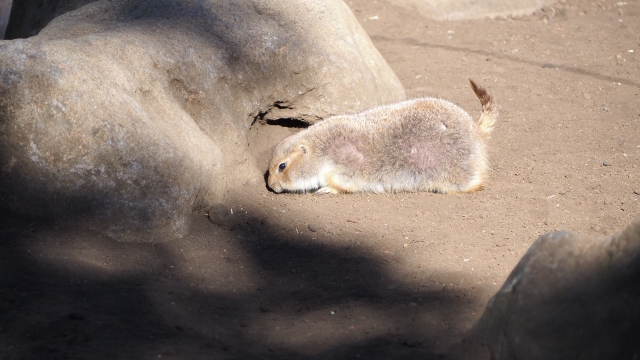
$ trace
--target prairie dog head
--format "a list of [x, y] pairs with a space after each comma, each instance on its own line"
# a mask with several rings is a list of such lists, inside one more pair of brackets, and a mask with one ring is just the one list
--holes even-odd
[[312, 144], [298, 136], [294, 135], [284, 140], [276, 147], [269, 166], [268, 186], [276, 193], [280, 193], [284, 191], [303, 192], [316, 189], [322, 186], [324, 181], [321, 178], [320, 166]]

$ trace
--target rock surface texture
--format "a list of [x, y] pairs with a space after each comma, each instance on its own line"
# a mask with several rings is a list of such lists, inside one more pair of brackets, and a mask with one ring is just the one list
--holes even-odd
[[596, 238], [565, 232], [548, 233], [539, 238], [520, 261], [498, 293], [491, 299], [484, 313], [463, 343], [464, 354], [458, 357], [479, 359], [483, 358], [523, 360], [544, 359], [636, 359], [640, 357], [640, 271], [640, 218], [624, 230], [608, 238]]
[[94, 2], [55, 18], [34, 37], [0, 42], [0, 203], [23, 213], [56, 217], [83, 217], [116, 238], [150, 240], [183, 236], [188, 231], [191, 212], [221, 201], [230, 188], [252, 181], [263, 182], [262, 172], [249, 150], [249, 130], [269, 120], [292, 119], [313, 123], [330, 115], [360, 111], [374, 106], [405, 99], [402, 85], [342, 1], [206, 1], [118, 0]]

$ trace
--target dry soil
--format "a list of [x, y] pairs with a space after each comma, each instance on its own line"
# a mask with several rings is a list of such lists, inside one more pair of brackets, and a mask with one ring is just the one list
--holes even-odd
[[[4, 213], [0, 224], [0, 359], [198, 359], [392, 359], [438, 358], [469, 329], [523, 254], [538, 236], [549, 231], [564, 230], [605, 236], [613, 233], [637, 218], [640, 208], [640, 1], [569, 0], [522, 18], [435, 22], [393, 5], [391, 1], [356, 0], [347, 2], [380, 51], [402, 81], [410, 97], [434, 96], [453, 101], [477, 117], [481, 106], [466, 82], [469, 77], [488, 88], [502, 111], [488, 147], [492, 168], [487, 185], [479, 192], [457, 196], [426, 193], [381, 195], [369, 194], [347, 195], [273, 194], [261, 180], [229, 195], [229, 201], [211, 212], [215, 225], [203, 214], [194, 214], [193, 232], [184, 239], [157, 243], [118, 243], [89, 229]], [[299, 129], [279, 128], [273, 131], [281, 136]], [[257, 157], [265, 170], [269, 153]]]

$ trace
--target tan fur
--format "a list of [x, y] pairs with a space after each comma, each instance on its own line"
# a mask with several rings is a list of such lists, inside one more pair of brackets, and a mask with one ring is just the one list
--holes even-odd
[[482, 103], [482, 114], [476, 122], [461, 108], [447, 101], [434, 98], [421, 98], [372, 109], [359, 114], [334, 116], [312, 126], [282, 141], [276, 148], [269, 167], [268, 186], [275, 191], [334, 193], [372, 192], [429, 191], [443, 193], [456, 193], [474, 191], [482, 187], [488, 167], [485, 143], [496, 122], [497, 112], [493, 99], [485, 90], [470, 80], [471, 87]]

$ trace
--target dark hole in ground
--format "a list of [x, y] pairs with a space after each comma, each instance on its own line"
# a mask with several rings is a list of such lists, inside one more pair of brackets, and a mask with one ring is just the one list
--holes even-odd
[[297, 119], [292, 118], [288, 118], [286, 119], [268, 120], [266, 121], [267, 125], [275, 125], [290, 128], [304, 129], [309, 127], [309, 124], [306, 123]]

